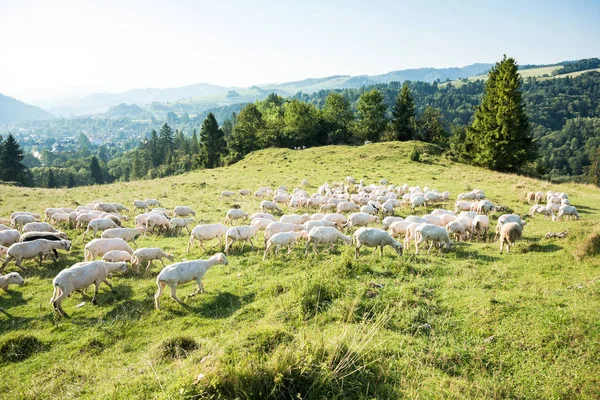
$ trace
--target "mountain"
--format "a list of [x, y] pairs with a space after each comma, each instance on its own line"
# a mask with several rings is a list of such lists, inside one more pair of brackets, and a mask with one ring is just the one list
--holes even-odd
[[42, 120], [54, 118], [54, 115], [38, 107], [27, 104], [11, 97], [0, 94], [0, 124], [18, 122], [28, 120]]
[[185, 102], [205, 103], [214, 106], [250, 102], [266, 97], [270, 93], [276, 93], [283, 96], [291, 96], [298, 92], [312, 93], [321, 90], [349, 88], [355, 88], [365, 85], [406, 80], [432, 82], [438, 79], [442, 81], [463, 78], [483, 73], [493, 65], [478, 63], [459, 68], [424, 68], [393, 71], [382, 75], [368, 75], [358, 76], [338, 75], [321, 78], [311, 78], [297, 81], [256, 85], [247, 88], [233, 87], [226, 87], [202, 83], [173, 88], [160, 89], [156, 88], [136, 89], [120, 93], [98, 93], [83, 97], [57, 101], [45, 104], [45, 108], [57, 115], [75, 115], [104, 113], [111, 107], [124, 103], [142, 105], [158, 102], [170, 102], [174, 101]]

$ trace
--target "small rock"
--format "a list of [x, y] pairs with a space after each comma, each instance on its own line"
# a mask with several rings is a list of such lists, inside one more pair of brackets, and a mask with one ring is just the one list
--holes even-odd
[[488, 337], [483, 340], [484, 345], [485, 344], [488, 344], [494, 341], [495, 341], [495, 337], [496, 336], [492, 335]]
[[80, 308], [82, 307], [87, 303], [85, 302], [86, 301], [82, 302], [76, 305], [76, 308]]

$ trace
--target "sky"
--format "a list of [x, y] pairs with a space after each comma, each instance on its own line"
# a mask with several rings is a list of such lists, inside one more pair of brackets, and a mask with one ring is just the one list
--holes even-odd
[[445, 0], [404, 1], [254, 0], [87, 1], [83, 0], [0, 0], [0, 93], [28, 102], [100, 92], [118, 92], [136, 88], [180, 86], [202, 82], [225, 86], [248, 86], [264, 83], [282, 82], [334, 75], [374, 75], [407, 68], [464, 66], [476, 62], [497, 62], [505, 53], [521, 64], [541, 64], [573, 59], [600, 57], [600, 0], [579, 1]]

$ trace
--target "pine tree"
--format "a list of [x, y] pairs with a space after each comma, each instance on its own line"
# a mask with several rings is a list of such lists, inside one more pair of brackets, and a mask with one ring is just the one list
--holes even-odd
[[104, 183], [104, 179], [102, 171], [98, 161], [97, 157], [93, 156], [90, 163], [90, 170], [93, 181], [97, 184], [101, 184]]
[[48, 168], [47, 185], [45, 185], [49, 188], [55, 188], [56, 186], [56, 181], [54, 175], [53, 169], [52, 168]]
[[226, 154], [227, 150], [227, 145], [225, 140], [223, 131], [219, 127], [215, 117], [212, 113], [209, 113], [202, 125], [200, 133], [200, 153], [202, 166], [206, 168], [213, 168], [219, 165], [221, 156]]
[[592, 155], [590, 161], [590, 165], [586, 169], [586, 175], [589, 182], [595, 185], [600, 187], [600, 146]]
[[357, 110], [359, 115], [359, 119], [356, 123], [356, 134], [359, 139], [366, 140], [374, 142], [379, 141], [381, 135], [385, 129], [387, 123], [385, 115], [386, 111], [386, 107], [383, 101], [383, 95], [378, 90], [374, 89], [370, 91], [363, 93], [360, 97], [357, 103]]
[[163, 148], [161, 145], [157, 132], [153, 129], [151, 132], [150, 138], [147, 142], [145, 148], [147, 150], [147, 154], [146, 154], [149, 158], [150, 164], [154, 167], [158, 167], [163, 161], [165, 157], [165, 153], [163, 152]]
[[170, 153], [175, 149], [175, 142], [173, 132], [170, 126], [165, 122], [160, 129], [159, 139], [159, 143], [160, 149], [162, 155], [161, 162], [165, 160]]
[[392, 111], [392, 127], [394, 134], [396, 140], [405, 141], [415, 139], [415, 105], [407, 82], [404, 83], [397, 96], [395, 104]]
[[0, 180], [18, 182], [25, 184], [27, 179], [26, 167], [21, 163], [24, 157], [21, 148], [19, 144], [12, 134], [9, 134], [6, 140], [2, 144], [0, 148]]
[[199, 146], [198, 137], [196, 129], [194, 129], [193, 132], [190, 142], [190, 155], [197, 155], [199, 152]]
[[520, 90], [521, 80], [515, 60], [505, 56], [502, 61], [497, 63], [491, 70], [485, 86], [481, 105], [476, 109], [472, 126], [467, 130], [467, 147], [472, 148], [473, 164], [500, 171], [514, 171], [526, 163], [536, 158], [536, 151], [529, 122], [525, 112]]

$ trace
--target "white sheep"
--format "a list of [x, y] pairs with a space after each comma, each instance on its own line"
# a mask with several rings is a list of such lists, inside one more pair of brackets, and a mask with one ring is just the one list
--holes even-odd
[[410, 201], [411, 203], [411, 210], [413, 210], [417, 207], [420, 207], [427, 206], [427, 202], [424, 196], [420, 195], [416, 195], [416, 196], [411, 197]]
[[517, 240], [521, 238], [523, 227], [522, 225], [516, 222], [508, 222], [503, 224], [500, 231], [500, 254], [502, 254], [505, 243], [506, 245], [507, 251], [510, 251], [510, 247], [514, 246], [514, 244]]
[[222, 191], [220, 197], [221, 198], [227, 197], [231, 197], [235, 195], [235, 192], [233, 191], [229, 191], [225, 190], [227, 191]]
[[15, 285], [21, 286], [24, 284], [24, 280], [19, 273], [15, 272], [11, 272], [11, 273], [1, 276], [0, 277], [0, 289], [2, 289], [6, 291], [8, 291], [8, 286], [11, 284], [17, 284]]
[[387, 230], [390, 235], [395, 238], [399, 237], [402, 234], [406, 234], [408, 226], [412, 224], [414, 224], [410, 222], [402, 220], [398, 221], [395, 221], [390, 224]]
[[466, 230], [464, 225], [459, 222], [455, 221], [452, 221], [445, 225], [445, 228], [448, 233], [448, 234], [453, 236], [455, 241], [462, 241], [466, 240], [467, 236]]
[[108, 229], [120, 227], [110, 218], [99, 218], [90, 221], [86, 230], [83, 234], [83, 239], [84, 241], [88, 232], [93, 231], [93, 236], [95, 239], [97, 231], [104, 231]]
[[283, 222], [295, 224], [299, 225], [304, 223], [310, 220], [310, 216], [307, 214], [300, 215], [294, 214], [289, 214], [281, 216], [279, 222]]
[[428, 251], [429, 253], [434, 244], [442, 245], [443, 244], [448, 251], [452, 245], [448, 233], [445, 228], [436, 225], [430, 224], [422, 224], [416, 228], [415, 233], [415, 245], [416, 249], [415, 254], [419, 254], [419, 245], [427, 241], [431, 241]]
[[165, 232], [169, 230], [171, 225], [170, 224], [170, 220], [164, 214], [156, 213], [151, 213], [147, 217], [145, 227], [148, 232], [154, 232], [158, 227], [159, 232], [164, 230]]
[[319, 227], [333, 227], [337, 228], [337, 224], [331, 221], [323, 220], [312, 220], [304, 223], [303, 225], [306, 231], [309, 232], [314, 228]]
[[131, 259], [132, 266], [135, 270], [135, 272], [139, 272], [139, 267], [142, 263], [147, 261], [146, 272], [148, 271], [151, 266], [153, 260], [159, 260], [164, 269], [165, 266], [163, 260], [165, 258], [170, 261], [174, 261], [174, 255], [166, 252], [159, 248], [140, 248], [133, 252]]
[[5, 246], [9, 246], [13, 244], [18, 242], [21, 236], [21, 234], [18, 230], [14, 229], [10, 229], [6, 230], [0, 231], [0, 245]]
[[283, 212], [275, 202], [265, 200], [260, 203], [260, 207], [262, 212], [265, 213], [269, 210], [272, 210], [277, 213], [282, 214]]
[[182, 300], [177, 297], [176, 289], [179, 284], [184, 284], [194, 280], [197, 282], [198, 289], [187, 297], [191, 297], [199, 293], [204, 293], [204, 288], [201, 280], [209, 268], [217, 264], [227, 265], [228, 261], [223, 253], [218, 253], [206, 260], [193, 260], [176, 263], [165, 267], [157, 276], [157, 282], [158, 290], [154, 297], [156, 309], [159, 309], [159, 300], [166, 285], [170, 287], [171, 297], [179, 303], [183, 304]]
[[248, 189], [241, 189], [238, 191], [238, 195], [241, 196], [247, 196], [253, 193], [252, 192], [252, 191]]
[[263, 256], [263, 262], [266, 258], [266, 255], [273, 246], [275, 246], [275, 254], [277, 255], [279, 250], [281, 246], [287, 246], [288, 250], [287, 254], [289, 255], [292, 251], [292, 246], [301, 238], [307, 239], [309, 233], [304, 230], [300, 231], [294, 232], [293, 231], [281, 232], [276, 233], [269, 237], [267, 241], [266, 247]]
[[29, 242], [21, 242], [12, 244], [8, 249], [6, 259], [0, 268], [0, 274], [9, 262], [14, 259], [17, 266], [22, 269], [21, 260], [39, 257], [39, 264], [42, 265], [42, 260], [45, 255], [52, 254], [54, 261], [58, 260], [52, 251], [54, 249], [60, 249], [69, 251], [71, 247], [71, 242], [67, 240], [54, 241], [45, 239], [39, 239]]
[[133, 211], [140, 210], [147, 210], [149, 207], [148, 203], [146, 201], [138, 200], [134, 200], [133, 203], [134, 206]]
[[345, 201], [338, 203], [338, 204], [336, 208], [337, 212], [337, 213], [342, 214], [340, 213], [347, 212], [351, 212], [359, 209], [359, 206], [352, 202]]
[[106, 262], [132, 262], [132, 255], [126, 251], [118, 250], [113, 250], [108, 252], [102, 256], [102, 260]]
[[271, 220], [264, 218], [254, 218], [256, 219], [252, 219], [250, 224], [258, 226], [258, 229], [262, 231], [263, 231], [267, 228], [270, 223], [275, 222]]
[[488, 217], [484, 215], [478, 215], [473, 219], [472, 226], [472, 232], [482, 237], [483, 237], [484, 241], [487, 241], [487, 236], [490, 222]]
[[126, 272], [126, 262], [120, 262], [112, 263], [99, 260], [97, 261], [77, 263], [67, 269], [62, 270], [53, 280], [54, 293], [50, 301], [57, 313], [62, 316], [66, 316], [61, 304], [63, 299], [70, 295], [73, 291], [82, 290], [93, 284], [95, 285], [94, 295], [91, 302], [95, 305], [100, 284], [103, 282], [114, 292], [112, 284], [108, 280], [109, 274], [113, 272]]
[[269, 238], [273, 235], [277, 233], [286, 232], [296, 232], [304, 230], [304, 226], [299, 224], [295, 224], [282, 222], [272, 222], [266, 227], [264, 234], [265, 246]]
[[499, 236], [503, 225], [510, 222], [515, 222], [519, 224], [523, 228], [525, 224], [525, 222], [521, 219], [519, 215], [515, 214], [504, 214], [499, 217], [497, 223], [495, 230], [494, 242]]
[[12, 229], [8, 226], [3, 224], [0, 224], [0, 231], [4, 231], [10, 229]]
[[312, 243], [313, 247], [313, 251], [318, 254], [316, 247], [319, 244], [330, 244], [330, 250], [332, 249], [335, 242], [340, 240], [347, 244], [352, 244], [352, 238], [341, 233], [335, 227], [321, 226], [317, 226], [312, 228], [308, 232], [308, 237], [306, 247], [305, 255], [307, 255], [309, 247]]
[[196, 213], [191, 207], [185, 206], [176, 206], [173, 210], [174, 215], [181, 217], [186, 217], [191, 214], [196, 217]]
[[170, 221], [170, 227], [172, 231], [175, 235], [179, 235], [184, 227], [187, 231], [189, 235], [191, 232], [189, 228], [189, 225], [195, 221], [194, 218], [183, 218], [175, 217], [177, 218], [172, 218]]
[[248, 218], [251, 220], [258, 218], [268, 219], [274, 222], [278, 220], [273, 216], [273, 215], [269, 213], [258, 212], [253, 214]]
[[375, 247], [374, 251], [376, 251], [377, 247], [380, 247], [380, 256], [383, 256], [383, 248], [387, 245], [391, 246], [395, 250], [398, 255], [402, 255], [403, 250], [403, 246], [389, 235], [387, 232], [377, 228], [362, 228], [358, 229], [354, 234], [355, 248], [355, 259], [360, 255], [360, 248], [364, 245], [368, 247]]
[[98, 203], [94, 205], [93, 209], [95, 210], [102, 211], [108, 213], [118, 213], [118, 211], [114, 205], [109, 203]]
[[247, 219], [249, 215], [240, 209], [231, 209], [227, 211], [224, 223], [226, 224], [230, 224], [239, 219]]
[[136, 247], [138, 246], [135, 240], [137, 237], [145, 233], [146, 229], [142, 227], [137, 228], [111, 228], [106, 230], [101, 234], [101, 238], [120, 238], [128, 242], [131, 241]]
[[457, 201], [455, 204], [454, 209], [454, 213], [456, 213], [460, 211], [470, 211], [474, 203], [469, 201]]
[[483, 214], [485, 215], [489, 213], [493, 208], [493, 203], [488, 200], [480, 200], [477, 204], [477, 208], [476, 210], [478, 214]]
[[363, 213], [353, 213], [348, 217], [348, 221], [344, 226], [344, 228], [348, 229], [354, 226], [367, 226], [368, 224], [375, 223], [379, 220], [379, 217]]
[[210, 240], [218, 238], [220, 246], [223, 246], [223, 240], [222, 238], [225, 234], [228, 228], [222, 224], [218, 223], [216, 224], [198, 225], [192, 230], [188, 244], [187, 252], [189, 253], [192, 246], [193, 246], [194, 240], [198, 240], [200, 246], [204, 250], [206, 250], [204, 246], [204, 241]]
[[563, 215], [564, 216], [568, 216], [571, 219], [575, 218], [579, 221], [580, 217], [577, 211], [576, 207], [568, 205], [561, 205], [559, 209], [558, 213], [554, 218], [553, 216], [553, 221], [557, 221], [561, 219]]
[[[72, 226], [71, 225], [71, 220], [70, 213], [66, 213], [58, 212], [51, 215], [50, 220], [54, 225], [64, 224], [68, 227]], [[78, 215], [75, 212], [74, 215]]]
[[19, 229], [25, 225], [32, 222], [35, 222], [40, 221], [33, 216], [28, 214], [20, 214], [15, 216], [15, 217], [11, 219], [11, 227], [13, 227]]
[[250, 243], [252, 250], [254, 247], [252, 239], [260, 229], [260, 225], [254, 223], [255, 219], [251, 225], [246, 225], [242, 226], [232, 227], [228, 229], [225, 235], [225, 254], [228, 254], [229, 250], [236, 241], [243, 241], [241, 251], [243, 252], [246, 242]]
[[94, 239], [87, 243], [84, 248], [85, 261], [94, 261], [97, 257], [101, 257], [108, 252], [112, 250], [119, 250], [126, 251], [131, 254], [133, 254], [133, 250], [126, 241], [120, 238], [101, 238], [97, 239]]
[[340, 228], [347, 223], [347, 219], [344, 215], [335, 213], [333, 214], [326, 214], [323, 220], [334, 222]]
[[150, 198], [152, 199], [146, 199], [145, 201], [148, 206], [155, 207], [162, 207], [162, 204], [156, 199]]

